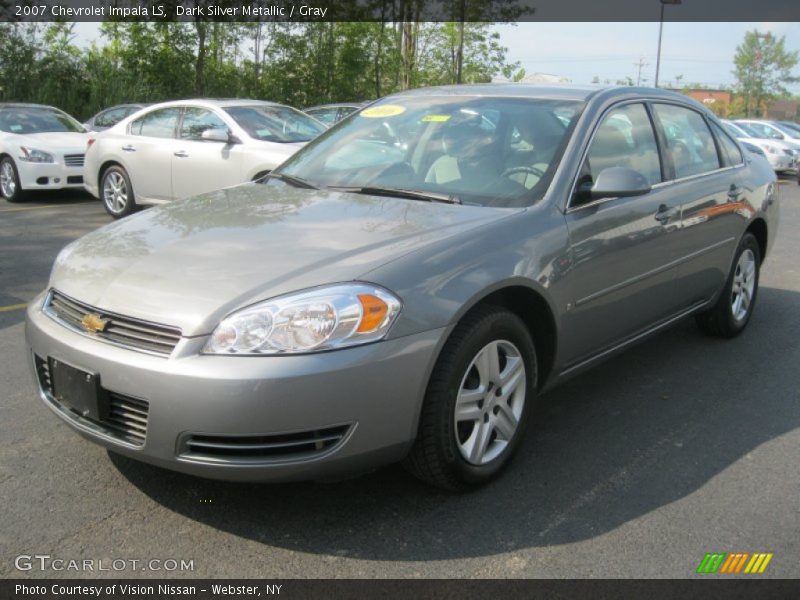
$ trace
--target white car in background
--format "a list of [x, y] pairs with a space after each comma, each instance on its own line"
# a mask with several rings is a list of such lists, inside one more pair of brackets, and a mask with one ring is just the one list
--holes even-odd
[[150, 106], [127, 117], [111, 128], [89, 139], [84, 170], [85, 187], [93, 195], [102, 200], [108, 213], [116, 218], [130, 214], [137, 204], [157, 204], [189, 197], [261, 178], [326, 129], [322, 123], [295, 109], [284, 105], [254, 100], [203, 100], [169, 102]]
[[763, 136], [761, 131], [751, 127], [748, 122], [735, 122], [723, 120], [722, 122], [728, 131], [742, 142], [746, 142], [757, 146], [763, 150], [768, 161], [774, 170], [779, 173], [784, 173], [796, 170], [800, 151], [788, 142], [775, 138]]
[[2, 103], [0, 107], [0, 194], [10, 202], [17, 202], [23, 199], [27, 190], [52, 190], [83, 187], [83, 176], [84, 154], [88, 137], [83, 126], [72, 117], [54, 107], [34, 104]]

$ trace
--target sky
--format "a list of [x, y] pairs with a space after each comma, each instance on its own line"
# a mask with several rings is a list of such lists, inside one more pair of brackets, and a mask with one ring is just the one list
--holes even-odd
[[[495, 26], [501, 37], [501, 42], [508, 50], [507, 59], [511, 62], [518, 61], [528, 74], [543, 73], [563, 76], [578, 84], [590, 83], [594, 76], [615, 82], [629, 76], [637, 81], [638, 67], [633, 65], [641, 60], [646, 64], [641, 70], [642, 85], [654, 85], [659, 23], [655, 22], [632, 22], [628, 23], [523, 23]], [[737, 46], [743, 39], [746, 31], [755, 29], [785, 37], [787, 50], [800, 50], [800, 23], [792, 22], [770, 23], [686, 23], [666, 22], [663, 31], [660, 83], [667, 86], [681, 74], [683, 84], [699, 83], [713, 87], [734, 84], [733, 59]], [[77, 43], [86, 45], [99, 37], [98, 23], [76, 23]], [[793, 93], [800, 94], [800, 83], [787, 86]], [[795, 73], [800, 77], [800, 65]]]
[[[528, 74], [538, 72], [564, 76], [576, 83], [589, 83], [594, 76], [614, 82], [629, 76], [636, 81], [639, 67], [633, 65], [643, 59], [645, 64], [641, 71], [642, 85], [653, 85], [655, 77], [659, 23], [525, 23], [497, 26], [503, 45], [508, 48], [507, 60], [519, 61]], [[735, 83], [733, 57], [746, 32], [754, 29], [785, 37], [786, 49], [800, 51], [800, 23], [682, 23], [666, 22], [663, 30], [660, 81], [662, 85], [675, 81], [676, 76], [683, 75], [683, 84], [699, 83], [714, 87]], [[800, 93], [800, 84], [793, 84], [788, 87], [793, 93]], [[800, 65], [794, 73], [800, 77]]]

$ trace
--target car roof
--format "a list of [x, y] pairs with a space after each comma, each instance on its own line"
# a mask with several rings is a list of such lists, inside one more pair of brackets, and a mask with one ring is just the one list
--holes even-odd
[[304, 111], [321, 109], [330, 109], [335, 108], [346, 107], [359, 108], [367, 105], [369, 102], [342, 102], [340, 103], [333, 103], [317, 105], [311, 106], [304, 109]]
[[0, 103], [0, 109], [11, 108], [42, 108], [56, 110], [60, 112], [65, 112], [60, 109], [56, 107], [49, 105], [40, 104], [32, 103], [27, 103], [8, 102], [4, 103]]
[[287, 106], [274, 102], [251, 99], [225, 99], [203, 98], [194, 98], [190, 99], [177, 100], [154, 104], [150, 105], [149, 108], [156, 108], [191, 105], [202, 107], [208, 107], [225, 108], [239, 106]]
[[685, 95], [669, 90], [647, 87], [625, 86], [557, 84], [492, 83], [486, 84], [450, 85], [416, 89], [400, 92], [391, 96], [396, 98], [452, 95], [457, 96], [516, 97], [536, 99], [587, 101], [597, 95], [608, 99], [616, 97], [625, 98], [640, 96], [678, 100], [685, 103], [697, 105], [697, 102]]

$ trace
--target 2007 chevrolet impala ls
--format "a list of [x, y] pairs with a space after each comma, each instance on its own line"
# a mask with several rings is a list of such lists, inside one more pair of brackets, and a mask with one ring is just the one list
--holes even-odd
[[26, 332], [40, 396], [54, 413], [82, 435], [119, 453], [167, 468], [210, 478], [265, 481], [338, 478], [401, 459], [421, 479], [449, 489], [466, 489], [496, 477], [519, 445], [538, 393], [691, 314], [707, 333], [730, 338], [744, 330], [755, 307], [760, 266], [775, 240], [779, 213], [775, 175], [764, 158], [746, 153], [704, 106], [674, 93], [645, 88], [552, 88], [506, 85], [431, 88], [393, 95], [355, 113], [305, 147], [265, 179], [149, 210], [94, 231], [66, 247], [57, 258], [47, 289], [28, 307]]

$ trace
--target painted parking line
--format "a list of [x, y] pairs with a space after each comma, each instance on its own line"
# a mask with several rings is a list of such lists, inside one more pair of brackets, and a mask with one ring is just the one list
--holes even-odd
[[19, 304], [4, 306], [0, 307], [0, 313], [5, 312], [9, 312], [19, 310], [21, 310], [27, 307], [27, 303], [21, 303], [23, 304]]

